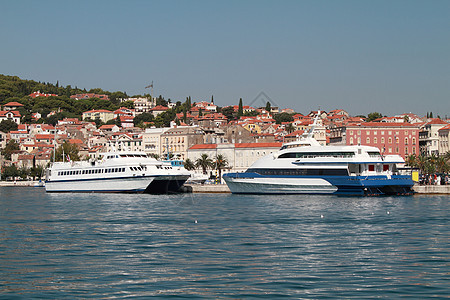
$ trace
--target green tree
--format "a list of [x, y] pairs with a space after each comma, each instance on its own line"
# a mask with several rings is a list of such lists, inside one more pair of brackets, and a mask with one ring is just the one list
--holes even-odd
[[170, 126], [170, 122], [174, 120], [176, 115], [174, 111], [171, 109], [169, 109], [164, 112], [156, 116], [156, 117], [154, 122], [156, 127], [160, 128], [161, 127], [168, 127]]
[[369, 122], [370, 122], [379, 118], [382, 118], [383, 117], [381, 113], [377, 112], [371, 112], [373, 113], [369, 113], [367, 118], [366, 121]]
[[57, 148], [55, 155], [55, 160], [58, 161], [67, 161], [67, 157], [69, 157], [71, 161], [79, 161], [80, 159], [79, 154], [79, 150], [77, 145], [71, 144], [66, 141], [64, 141], [62, 145]]
[[9, 133], [10, 131], [14, 131], [18, 129], [18, 124], [10, 120], [4, 120], [0, 122], [0, 131], [4, 132], [5, 133]]
[[269, 113], [271, 113], [271, 105], [269, 101], [266, 103], [265, 110]]
[[11, 160], [11, 154], [15, 151], [19, 150], [19, 144], [14, 140], [12, 139], [8, 141], [8, 142], [2, 150], [1, 153], [4, 157], [7, 160]]
[[195, 163], [197, 167], [202, 168], [203, 174], [207, 174], [207, 169], [212, 167], [213, 166], [213, 162], [212, 159], [209, 158], [208, 154], [203, 153], [198, 159], [197, 159]]
[[234, 110], [232, 106], [228, 106], [221, 109], [221, 113], [226, 117], [228, 122], [229, 122], [235, 119], [235, 114]]
[[122, 127], [122, 122], [121, 124], [120, 116], [117, 116], [115, 120], [115, 123], [113, 123], [119, 127]]
[[42, 166], [38, 165], [36, 166], [31, 168], [30, 171], [30, 176], [33, 177], [33, 180], [37, 179], [35, 178], [41, 179], [44, 171], [44, 168]]
[[273, 119], [275, 119], [276, 123], [279, 124], [286, 122], [293, 122], [293, 114], [288, 113], [284, 112], [283, 113], [277, 114], [273, 116]]
[[167, 101], [160, 95], [156, 100], [156, 105], [166, 106], [168, 105], [168, 101]]
[[221, 154], [219, 154], [215, 157], [215, 161], [213, 163], [215, 167], [215, 168], [218, 172], [218, 177], [219, 181], [221, 181], [222, 175], [222, 170], [228, 167], [228, 162], [226, 158]]
[[109, 97], [111, 102], [116, 105], [120, 105], [120, 103], [121, 99], [125, 99], [128, 98], [127, 94], [124, 92], [117, 91], [110, 94]]
[[19, 170], [19, 176], [20, 176], [22, 180], [26, 180], [30, 174], [30, 169], [24, 166], [22, 166]]
[[18, 178], [20, 175], [20, 173], [17, 167], [14, 164], [3, 168], [2, 179], [5, 180], [8, 178], [12, 178], [12, 180], [15, 180], [17, 176]]
[[142, 122], [152, 122], [154, 121], [154, 117], [153, 114], [149, 113], [143, 113], [134, 117], [133, 122], [135, 126]]
[[290, 123], [286, 125], [285, 129], [289, 134], [295, 131], [295, 125], [294, 127], [293, 123]]
[[237, 118], [241, 118], [239, 117], [243, 116], [243, 103], [242, 98], [240, 98], [238, 108]]
[[122, 107], [124, 107], [130, 109], [134, 109], [135, 107], [135, 105], [133, 101], [127, 101], [123, 102], [119, 105]]
[[191, 171], [195, 169], [196, 167], [195, 168], [195, 163], [191, 160], [188, 158], [184, 161], [184, 166], [186, 170]]
[[407, 157], [406, 157], [405, 161], [406, 165], [407, 165], [412, 168], [414, 168], [418, 167], [418, 163], [417, 158], [414, 154], [412, 154]]

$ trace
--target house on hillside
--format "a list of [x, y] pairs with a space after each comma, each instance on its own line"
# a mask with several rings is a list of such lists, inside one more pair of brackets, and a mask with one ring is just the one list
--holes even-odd
[[82, 94], [78, 94], [70, 96], [71, 99], [79, 100], [83, 99], [87, 99], [96, 98], [104, 100], [109, 100], [109, 96], [104, 94], [86, 93]]
[[20, 108], [23, 108], [24, 106], [23, 104], [16, 102], [10, 102], [4, 105], [3, 106], [4, 110], [8, 111], [12, 111], [16, 110]]
[[99, 109], [101, 110], [93, 110], [87, 111], [82, 113], [82, 119], [85, 120], [89, 119], [94, 120], [98, 119], [102, 121], [104, 123], [108, 122], [110, 120], [114, 119], [114, 112], [107, 110]]
[[9, 120], [15, 122], [16, 124], [20, 124], [21, 114], [18, 112], [20, 111], [5, 110], [7, 111], [0, 111], [0, 122], [4, 121], [5, 120]]
[[37, 92], [34, 92], [30, 94], [29, 93], [29, 97], [33, 98], [42, 97], [48, 97], [53, 96], [57, 97], [59, 95], [55, 94], [52, 94], [42, 93], [39, 91], [35, 91]]
[[150, 110], [150, 111], [153, 115], [155, 117], [160, 114], [168, 110], [170, 108], [163, 106], [159, 105], [151, 109]]

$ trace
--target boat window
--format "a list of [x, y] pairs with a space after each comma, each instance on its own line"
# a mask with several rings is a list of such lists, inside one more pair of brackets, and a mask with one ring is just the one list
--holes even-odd
[[371, 164], [368, 166], [368, 170], [370, 171], [374, 171], [375, 170], [375, 166]]
[[353, 152], [290, 152], [282, 154], [277, 158], [313, 158], [324, 157], [343, 158], [349, 158], [354, 156], [356, 154]]
[[123, 168], [122, 167], [121, 172], [125, 172], [125, 168]]
[[348, 172], [347, 169], [263, 169], [255, 168], [253, 169], [249, 169], [245, 172], [257, 173], [263, 175], [274, 175], [281, 176], [279, 175], [290, 176], [348, 176]]
[[389, 165], [385, 165], [387, 164], [383, 165], [383, 171], [388, 171], [389, 169]]
[[368, 152], [368, 155], [371, 157], [381, 157], [380, 153], [378, 152]]

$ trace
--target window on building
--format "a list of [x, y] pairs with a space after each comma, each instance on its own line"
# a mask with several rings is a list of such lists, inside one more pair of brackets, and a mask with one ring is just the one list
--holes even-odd
[[408, 145], [408, 137], [405, 137], [405, 145]]
[[390, 136], [388, 139], [388, 143], [391, 144], [392, 144], [392, 138]]
[[368, 136], [366, 139], [366, 143], [369, 144], [370, 144], [370, 138]]

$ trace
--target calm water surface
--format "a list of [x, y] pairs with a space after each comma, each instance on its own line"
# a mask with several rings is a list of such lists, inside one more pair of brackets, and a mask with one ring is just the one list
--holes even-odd
[[0, 299], [146, 298], [241, 299], [264, 298], [358, 299], [369, 298], [447, 298], [450, 294], [450, 235], [449, 196], [427, 196], [360, 198], [325, 196], [248, 196], [224, 194], [153, 195], [89, 194], [47, 194], [40, 188], [2, 187], [0, 191]]

